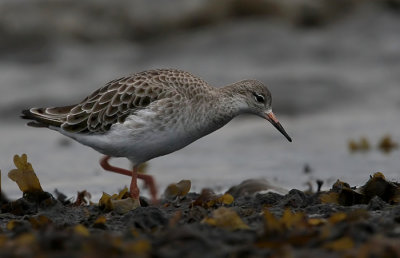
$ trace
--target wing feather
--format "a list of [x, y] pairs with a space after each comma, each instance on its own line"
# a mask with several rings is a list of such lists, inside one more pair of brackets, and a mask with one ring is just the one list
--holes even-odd
[[93, 134], [98, 133], [103, 133], [109, 130], [114, 123], [123, 123], [128, 116], [148, 106], [155, 101], [181, 94], [181, 90], [183, 91], [188, 84], [188, 78], [197, 85], [206, 83], [200, 79], [186, 72], [169, 69], [147, 71], [133, 75], [129, 77], [125, 77], [111, 81], [101, 88], [93, 92], [80, 103], [76, 105], [62, 107], [42, 108], [33, 108], [23, 111], [22, 117], [26, 119], [34, 120], [34, 122], [30, 122], [32, 126], [46, 127], [50, 126], [59, 127], [68, 132]]

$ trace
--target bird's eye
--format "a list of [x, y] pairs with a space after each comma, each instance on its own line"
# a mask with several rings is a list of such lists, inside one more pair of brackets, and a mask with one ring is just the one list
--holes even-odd
[[264, 96], [256, 93], [253, 93], [254, 96], [256, 101], [260, 103], [264, 103], [265, 101], [265, 100]]

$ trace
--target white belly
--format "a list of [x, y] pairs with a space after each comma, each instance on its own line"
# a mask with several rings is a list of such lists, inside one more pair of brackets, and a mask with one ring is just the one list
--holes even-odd
[[114, 124], [108, 132], [104, 134], [93, 134], [89, 135], [79, 134], [72, 134], [61, 130], [60, 132], [74, 139], [83, 144], [91, 147], [103, 154], [115, 157], [126, 157], [131, 160], [134, 164], [140, 164], [153, 158], [171, 153], [184, 147], [196, 140], [214, 131], [227, 123], [230, 119], [222, 123], [211, 123], [207, 120], [203, 121], [178, 120], [173, 118], [169, 120], [160, 121], [155, 119], [156, 113], [148, 110], [142, 110], [135, 115], [130, 117], [122, 124]]
[[125, 123], [123, 124], [115, 124], [107, 133], [100, 135], [95, 135], [71, 134], [67, 132], [59, 131], [62, 133], [72, 138], [85, 145], [89, 146], [103, 154], [115, 157], [126, 157], [131, 160], [134, 164], [139, 164], [159, 156], [165, 155], [180, 149], [186, 146], [204, 135], [192, 134], [185, 129], [185, 127], [176, 123], [169, 126], [161, 130], [154, 124], [147, 123], [146, 125], [135, 129], [132, 127], [138, 127], [138, 125], [131, 123], [128, 127]]

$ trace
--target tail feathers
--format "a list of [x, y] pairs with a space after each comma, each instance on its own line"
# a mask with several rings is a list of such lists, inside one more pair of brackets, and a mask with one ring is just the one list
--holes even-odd
[[50, 127], [48, 126], [60, 127], [65, 121], [68, 114], [73, 107], [74, 106], [67, 106], [65, 107], [43, 108], [33, 108], [22, 111], [21, 118], [31, 120], [27, 125], [34, 127]]

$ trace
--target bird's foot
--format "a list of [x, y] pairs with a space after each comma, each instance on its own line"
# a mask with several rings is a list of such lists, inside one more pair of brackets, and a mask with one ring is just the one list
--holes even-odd
[[131, 176], [132, 178], [130, 189], [130, 193], [132, 198], [136, 200], [139, 200], [139, 190], [136, 182], [137, 178], [141, 179], [145, 182], [145, 186], [150, 190], [151, 198], [153, 204], [157, 204], [158, 203], [157, 194], [157, 189], [156, 187], [154, 178], [150, 175], [142, 174], [137, 173], [137, 169], [133, 167], [133, 171], [131, 171], [121, 168], [113, 166], [109, 164], [110, 156], [105, 156], [101, 158], [100, 163], [101, 166], [104, 170], [124, 175]]

